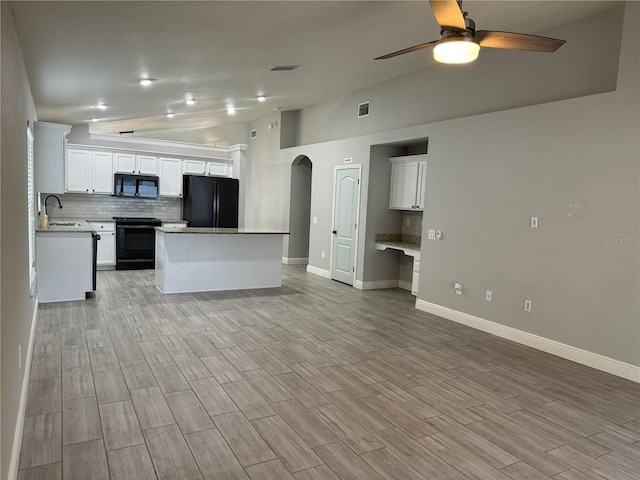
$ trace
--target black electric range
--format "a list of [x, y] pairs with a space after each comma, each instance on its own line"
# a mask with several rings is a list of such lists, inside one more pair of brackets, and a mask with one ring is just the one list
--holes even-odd
[[152, 269], [155, 268], [155, 227], [161, 225], [162, 221], [156, 218], [150, 217], [113, 217], [116, 223], [116, 270]]

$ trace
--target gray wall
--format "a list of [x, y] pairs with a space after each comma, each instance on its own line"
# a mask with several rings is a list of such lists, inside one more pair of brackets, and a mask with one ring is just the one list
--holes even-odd
[[[269, 220], [275, 226], [288, 223], [289, 164], [299, 155], [307, 155], [314, 164], [311, 216], [318, 216], [318, 225], [312, 225], [309, 266], [329, 271], [334, 168], [347, 156], [363, 166], [363, 186], [359, 217], [373, 223], [377, 215], [367, 210], [374, 192], [370, 184], [371, 146], [411, 142], [423, 138], [429, 138], [427, 195], [422, 238], [430, 227], [443, 230], [443, 241], [423, 241], [419, 299], [639, 366], [639, 274], [640, 171], [638, 73], [640, 4], [631, 1], [625, 7], [624, 30], [613, 20], [623, 15], [620, 8], [577, 23], [557, 29], [557, 35], [585, 47], [564, 60], [582, 71], [609, 70], [601, 74], [618, 80], [614, 92], [586, 94], [582, 81], [575, 81], [575, 89], [564, 93], [565, 100], [552, 101], [558, 93], [554, 81], [527, 81], [519, 63], [511, 55], [485, 59], [493, 65], [490, 72], [449, 83], [457, 94], [486, 84], [483, 96], [502, 99], [498, 106], [508, 104], [507, 110], [473, 116], [475, 106], [461, 102], [453, 106], [460, 118], [404, 127], [417, 120], [413, 106], [401, 101], [390, 104], [384, 121], [360, 136], [277, 150], [277, 143], [256, 145], [251, 150], [251, 176], [261, 194], [259, 208], [269, 212]], [[366, 97], [375, 105], [390, 98], [412, 98], [416, 104], [438, 103], [443, 91], [426, 88], [427, 71], [368, 89]], [[356, 279], [362, 281], [373, 258], [365, 244], [372, 231], [360, 222]], [[299, 133], [316, 129], [329, 136], [339, 116], [329, 116], [321, 126], [312, 121], [315, 112], [301, 111]], [[622, 38], [622, 46], [592, 46], [593, 26], [599, 23], [614, 38]], [[556, 79], [555, 69], [566, 70], [552, 61], [543, 70], [550, 79]], [[452, 281], [460, 281], [466, 286], [464, 296], [453, 295]], [[525, 315], [521, 305], [525, 298], [533, 300], [533, 312]], [[530, 215], [540, 216], [540, 229], [528, 229]], [[512, 108], [522, 97], [532, 98], [534, 105]], [[517, 95], [503, 79], [514, 78], [521, 88]], [[345, 120], [340, 124], [346, 134], [364, 127], [350, 127]], [[493, 303], [483, 301], [486, 288], [494, 291]], [[263, 180], [281, 186], [267, 194]], [[605, 57], [612, 57], [617, 64], [613, 74]], [[334, 100], [316, 107], [322, 109], [336, 107]]]
[[[1, 129], [0, 204], [0, 340], [1, 361], [0, 438], [1, 445], [0, 478], [7, 478], [16, 425], [29, 337], [35, 306], [29, 292], [28, 245], [27, 199], [27, 171], [26, 130], [28, 121], [32, 130], [36, 113], [14, 23], [10, 3], [1, 2], [1, 94], [2, 98]], [[18, 366], [18, 345], [22, 345], [23, 361], [22, 370]]]
[[[564, 39], [568, 42], [552, 55], [543, 53], [510, 51], [486, 48], [482, 50], [478, 61], [467, 65], [438, 65], [300, 110], [297, 145], [301, 145], [424, 124], [442, 120], [525, 106], [614, 90], [616, 83], [622, 9], [616, 8], [540, 34]], [[358, 103], [372, 101], [370, 116], [358, 119], [356, 115]], [[430, 55], [429, 51], [410, 55]], [[607, 32], [600, 35], [592, 32]]]
[[308, 258], [309, 245], [311, 195], [312, 165], [308, 158], [302, 157], [295, 161], [291, 168], [291, 189], [290, 198], [295, 201], [290, 201], [290, 210], [289, 217], [290, 221], [288, 241], [287, 258]]

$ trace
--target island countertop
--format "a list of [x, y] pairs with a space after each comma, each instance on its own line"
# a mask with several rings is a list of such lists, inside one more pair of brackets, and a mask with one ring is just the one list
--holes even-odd
[[161, 226], [154, 229], [160, 232], [171, 234], [207, 234], [238, 235], [236, 234], [245, 235], [255, 235], [272, 234], [287, 235], [290, 233], [286, 231], [268, 229], [246, 228], [223, 228], [201, 227], [163, 227]]

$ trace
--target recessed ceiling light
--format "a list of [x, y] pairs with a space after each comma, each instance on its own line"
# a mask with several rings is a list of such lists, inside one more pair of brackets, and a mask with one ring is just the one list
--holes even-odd
[[157, 80], [150, 78], [142, 78], [140, 79], [139, 80], [139, 84], [143, 86], [148, 86]]
[[173, 112], [167, 112], [166, 115], [167, 118], [173, 118], [175, 116]]
[[227, 113], [230, 115], [232, 115], [236, 113], [236, 111], [234, 107], [233, 106], [229, 106], [227, 109]]
[[98, 122], [98, 118], [92, 118], [92, 120], [91, 121], [95, 123], [96, 122]]
[[96, 105], [93, 107], [101, 110], [103, 110], [107, 109], [107, 105], [103, 103], [100, 103]]
[[194, 105], [196, 102], [197, 101], [193, 98], [187, 98], [185, 102], [188, 105]]
[[260, 102], [265, 102], [266, 100], [266, 96], [264, 95], [259, 95], [255, 98]]

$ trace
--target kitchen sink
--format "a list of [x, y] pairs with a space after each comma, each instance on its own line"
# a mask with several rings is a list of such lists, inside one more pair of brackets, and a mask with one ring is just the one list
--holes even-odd
[[82, 225], [81, 223], [77, 222], [49, 222], [49, 226], [68, 227], [77, 227]]

